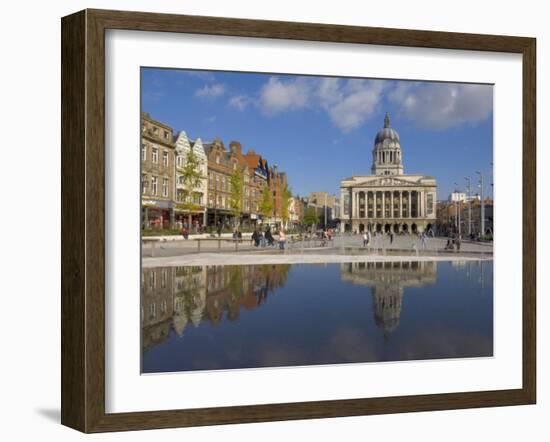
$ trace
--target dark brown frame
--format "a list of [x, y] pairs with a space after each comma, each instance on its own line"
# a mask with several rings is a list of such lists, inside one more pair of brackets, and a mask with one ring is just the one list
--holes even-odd
[[[98, 432], [299, 419], [529, 404], [536, 402], [536, 49], [536, 40], [532, 38], [287, 22], [99, 10], [84, 10], [62, 19], [62, 301], [62, 396], [61, 423], [84, 432]], [[501, 52], [522, 54], [523, 62], [523, 369], [523, 386], [519, 389], [291, 403], [109, 414], [105, 414], [105, 255], [105, 163], [105, 81], [105, 29], [117, 29], [350, 43]]]

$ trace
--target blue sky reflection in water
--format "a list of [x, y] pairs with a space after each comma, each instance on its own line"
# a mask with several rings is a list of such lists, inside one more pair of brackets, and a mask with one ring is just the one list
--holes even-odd
[[188, 267], [164, 267], [143, 269], [142, 314], [142, 373], [263, 367], [474, 357], [488, 357], [493, 355], [493, 261], [459, 262], [419, 262], [324, 264]]

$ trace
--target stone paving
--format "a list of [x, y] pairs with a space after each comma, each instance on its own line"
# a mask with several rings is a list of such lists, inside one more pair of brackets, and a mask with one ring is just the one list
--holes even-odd
[[[235, 243], [228, 234], [219, 241], [215, 238], [201, 238], [199, 247], [199, 240], [191, 238], [185, 241], [182, 237], [172, 237], [144, 243], [142, 250], [144, 257], [151, 256], [157, 257], [186, 255], [200, 253], [221, 253], [234, 252], [269, 253], [278, 249], [277, 245], [269, 247], [255, 247], [248, 238], [243, 238], [242, 242]], [[322, 244], [320, 240], [288, 241], [286, 245], [286, 253], [302, 253], [309, 250], [321, 249], [329, 251], [340, 250], [340, 254], [345, 250], [364, 250], [373, 251], [372, 244], [364, 248], [361, 235], [339, 235], [332, 241], [326, 241], [325, 247], [320, 247]], [[384, 236], [378, 246], [379, 250], [390, 251], [397, 251], [405, 253], [427, 252], [450, 253], [444, 250], [447, 238], [428, 238], [424, 249], [419, 238], [412, 235], [394, 236], [394, 241], [390, 244], [389, 237]], [[493, 254], [493, 244], [467, 241], [462, 240], [460, 253], [470, 253]]]
[[176, 256], [154, 257], [142, 257], [142, 267], [179, 266], [222, 265], [246, 265], [269, 264], [289, 264], [312, 263], [318, 264], [327, 263], [370, 262], [386, 262], [407, 261], [411, 262], [432, 261], [477, 261], [482, 260], [487, 261], [492, 260], [492, 255], [467, 254], [429, 255], [389, 255], [369, 253], [352, 255], [346, 254], [333, 254], [305, 253], [301, 254], [284, 252], [278, 253], [201, 253]]
[[412, 236], [399, 236], [390, 244], [389, 238], [384, 238], [378, 249], [362, 246], [362, 238], [357, 234], [347, 236], [340, 236], [322, 246], [320, 240], [288, 243], [285, 250], [280, 250], [278, 246], [266, 247], [254, 247], [247, 238], [237, 244], [231, 241], [206, 241], [199, 253], [195, 239], [160, 242], [153, 244], [148, 243], [143, 246], [143, 267], [190, 265], [209, 265], [303, 263], [353, 262], [378, 261], [425, 261], [490, 260], [494, 257], [492, 244], [471, 242], [462, 242], [460, 252], [444, 250], [446, 238], [429, 238], [424, 249], [419, 238]]

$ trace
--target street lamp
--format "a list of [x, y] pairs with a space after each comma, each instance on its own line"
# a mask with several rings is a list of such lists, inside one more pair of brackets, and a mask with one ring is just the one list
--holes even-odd
[[483, 184], [483, 176], [482, 172], [478, 171], [476, 171], [480, 178], [480, 191], [481, 207], [480, 220], [481, 230], [480, 235], [483, 236], [485, 235], [485, 220], [484, 205]]
[[460, 192], [458, 192], [458, 185], [455, 181], [455, 192], [457, 195], [457, 219], [456, 217], [457, 223], [457, 228], [458, 236], [460, 239], [461, 235], [461, 228], [460, 223], [461, 225], [460, 216]]
[[469, 207], [468, 226], [468, 235], [471, 236], [471, 181], [469, 177], [465, 177], [466, 182], [467, 180], [468, 186], [468, 201]]

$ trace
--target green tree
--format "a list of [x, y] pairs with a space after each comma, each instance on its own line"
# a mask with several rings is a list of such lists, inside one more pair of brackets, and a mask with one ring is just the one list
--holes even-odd
[[244, 185], [243, 180], [243, 176], [238, 167], [232, 175], [230, 179], [230, 189], [231, 193], [230, 202], [230, 207], [232, 210], [237, 225], [240, 224], [240, 220], [242, 212], [243, 200], [243, 189]]
[[307, 208], [303, 217], [303, 223], [308, 226], [312, 225], [316, 225], [319, 224], [320, 219], [316, 212], [316, 210], [312, 207], [308, 207], [310, 208]]
[[291, 190], [290, 189], [286, 183], [283, 189], [282, 188], [281, 199], [281, 215], [284, 225], [285, 223], [285, 226], [289, 219], [289, 213], [290, 203], [292, 196]]
[[[199, 205], [195, 203], [194, 198], [197, 193], [195, 190], [200, 185], [203, 178], [200, 168], [200, 161], [196, 154], [191, 149], [186, 155], [185, 165], [177, 170], [179, 182], [183, 185], [183, 189], [178, 189], [177, 194], [177, 199], [178, 201], [177, 208], [191, 212], [191, 211], [200, 209]], [[191, 224], [191, 213], [189, 213], [189, 224]]]
[[262, 198], [258, 208], [263, 217], [268, 217], [272, 215], [274, 204], [273, 206], [273, 201], [270, 190], [268, 185], [265, 185], [262, 191]]

